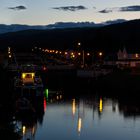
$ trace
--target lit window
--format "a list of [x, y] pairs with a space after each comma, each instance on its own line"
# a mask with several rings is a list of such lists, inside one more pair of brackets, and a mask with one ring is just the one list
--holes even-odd
[[135, 56], [137, 58], [140, 56], [136, 53]]

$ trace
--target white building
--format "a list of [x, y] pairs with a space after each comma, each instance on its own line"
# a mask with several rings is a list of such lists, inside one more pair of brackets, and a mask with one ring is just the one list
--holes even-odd
[[117, 65], [121, 66], [136, 67], [140, 67], [140, 54], [138, 53], [128, 53], [125, 48], [122, 50], [120, 49], [117, 54], [118, 58]]

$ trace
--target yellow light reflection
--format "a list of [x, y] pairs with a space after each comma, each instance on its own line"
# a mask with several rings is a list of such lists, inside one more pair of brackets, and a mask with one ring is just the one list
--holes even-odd
[[22, 130], [23, 135], [25, 135], [26, 130], [26, 126], [24, 126], [23, 125]]
[[82, 118], [78, 118], [78, 132], [80, 133], [81, 132], [82, 124]]
[[76, 103], [74, 98], [72, 101], [72, 114], [75, 115], [76, 109]]
[[99, 112], [102, 112], [103, 110], [103, 102], [101, 98], [100, 97], [99, 108]]
[[57, 96], [56, 99], [59, 100], [59, 96]]
[[62, 99], [62, 95], [60, 95], [60, 99]]
[[32, 130], [32, 135], [35, 135], [35, 127], [33, 127]]

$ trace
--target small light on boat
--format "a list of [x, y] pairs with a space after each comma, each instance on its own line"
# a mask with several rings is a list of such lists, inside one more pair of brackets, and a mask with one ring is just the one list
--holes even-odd
[[26, 75], [25, 73], [22, 73], [22, 78], [24, 79]]
[[44, 113], [46, 110], [46, 105], [47, 107], [46, 99], [44, 97]]
[[49, 90], [47, 89], [45, 90], [46, 98], [48, 99], [49, 94]]
[[35, 76], [35, 73], [32, 73], [32, 78], [36, 77]]

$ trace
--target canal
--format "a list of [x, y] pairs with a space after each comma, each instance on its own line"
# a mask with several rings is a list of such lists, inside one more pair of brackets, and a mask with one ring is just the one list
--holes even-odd
[[139, 140], [140, 136], [140, 103], [138, 98], [133, 96], [127, 95], [127, 93], [122, 96], [111, 91], [111, 93], [107, 92], [98, 91], [95, 81], [91, 81], [90, 79], [83, 80], [70, 77], [66, 77], [56, 76], [53, 77], [43, 76], [43, 80], [45, 85], [44, 92], [44, 99], [36, 103], [37, 116], [33, 117], [29, 116], [25, 118], [15, 119], [15, 123], [18, 128], [22, 136], [21, 140], [59, 140], [57, 139], [64, 140], [100, 140]]

